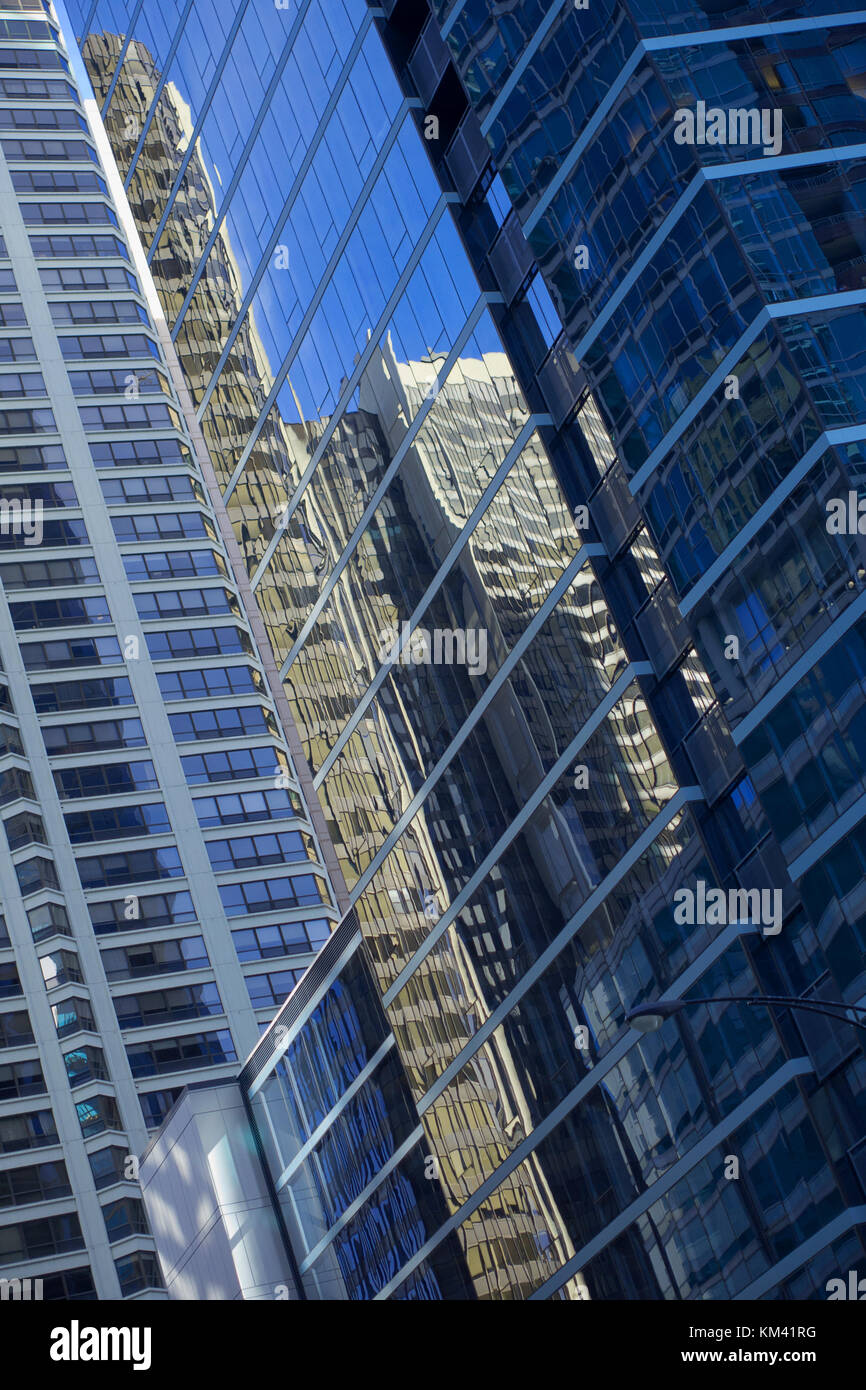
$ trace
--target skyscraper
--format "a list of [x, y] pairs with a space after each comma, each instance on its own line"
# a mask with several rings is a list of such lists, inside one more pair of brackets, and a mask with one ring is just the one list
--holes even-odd
[[54, 20], [39, 4], [18, 4], [0, 16], [0, 196], [2, 200], [0, 384], [0, 659], [2, 855], [0, 859], [0, 1279], [41, 1279], [45, 1298], [114, 1298], [161, 1286], [132, 1161], [182, 1088], [206, 1069], [232, 1076], [337, 920], [339, 903], [303, 796], [280, 715], [281, 690], [255, 640], [203, 474], [195, 459], [166, 362]]
[[[375, 977], [421, 1128], [374, 1162], [361, 1145], [350, 1207], [331, 1189], [345, 1091], [332, 1092], [314, 1133], [284, 1129], [298, 1102], [291, 1034], [273, 1035], [246, 1071], [259, 1133], [278, 1136], [269, 1161], [309, 1296], [342, 1283], [345, 1296], [430, 1297], [443, 1247], [480, 1298], [695, 1298], [811, 1296], [861, 1256], [866, 1172], [862, 1050], [854, 1030], [795, 1012], [697, 1006], [643, 1038], [625, 1020], [633, 1006], [661, 996], [780, 994], [857, 1002], [863, 992], [863, 542], [856, 519], [864, 433], [861, 395], [863, 36], [844, 7], [747, 5], [718, 17], [695, 5], [385, 1], [383, 14], [358, 0], [96, 3], [69, 6], [193, 404], [217, 516], [228, 518], [247, 612], [263, 623], [304, 757], [337, 862], [331, 880], [357, 913], [369, 977]], [[369, 1238], [393, 1196], [437, 1184], [417, 1239], [380, 1261]]]

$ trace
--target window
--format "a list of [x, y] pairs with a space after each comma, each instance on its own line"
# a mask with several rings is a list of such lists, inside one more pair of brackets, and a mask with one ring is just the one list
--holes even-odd
[[84, 428], [89, 430], [154, 429], [180, 429], [180, 421], [177, 412], [171, 407], [161, 404], [132, 404], [123, 406], [117, 405], [80, 406], [79, 411]]
[[304, 815], [303, 803], [296, 793], [285, 790], [264, 791], [253, 791], [196, 799], [194, 803], [199, 824], [204, 828], [222, 825], [242, 824]]
[[35, 410], [22, 409], [18, 410], [0, 410], [0, 435], [30, 434], [56, 432], [56, 424], [53, 412], [49, 409]]
[[[5, 38], [18, 39], [33, 39], [41, 41], [47, 41], [55, 38], [54, 31], [44, 19], [37, 20], [27, 19], [1, 19], [0, 24], [0, 35]], [[26, 7], [18, 3], [14, 3], [6, 8], [21, 9]]]
[[67, 814], [64, 818], [70, 841], [73, 845], [97, 842], [101, 840], [125, 838], [156, 834], [170, 833], [171, 828], [165, 808], [162, 802], [140, 806], [120, 806]]
[[36, 360], [36, 353], [33, 341], [29, 336], [0, 338], [0, 366], [12, 362]]
[[41, 268], [40, 275], [42, 284], [47, 293], [63, 291], [80, 293], [95, 290], [133, 290], [136, 294], [140, 292], [138, 281], [132, 272], [122, 267], [87, 266], [88, 267], [57, 267]]
[[89, 723], [43, 727], [42, 733], [49, 756], [61, 756], [73, 753], [106, 750], [114, 748], [141, 747], [146, 743], [140, 719], [123, 719]]
[[182, 986], [140, 994], [126, 995], [113, 999], [120, 1029], [132, 1029], [146, 1027], [177, 1021], [217, 1015], [224, 1012], [217, 986], [211, 982], [187, 986]]
[[[48, 670], [66, 667], [120, 664], [122, 660], [120, 645], [114, 637], [92, 638], [88, 637], [22, 644], [21, 649], [25, 667], [28, 671]], [[34, 692], [40, 687], [34, 687]]]
[[260, 706], [242, 706], [235, 709], [219, 709], [195, 711], [170, 715], [169, 720], [175, 739], [179, 742], [247, 736], [251, 737], [278, 734], [276, 721], [272, 712]]
[[0, 1227], [0, 1265], [4, 1265], [43, 1258], [65, 1252], [85, 1248], [77, 1214], [73, 1212], [44, 1219]]
[[61, 1039], [79, 1031], [96, 1032], [95, 1025], [89, 1001], [81, 997], [72, 996], [66, 999], [61, 1003], [51, 1006], [58, 1038]]
[[6, 756], [12, 754], [17, 754], [23, 756], [24, 751], [19, 731], [11, 725], [0, 723], [0, 756]]
[[178, 590], [166, 590], [149, 593], [139, 593], [134, 596], [139, 619], [143, 621], [158, 620], [162, 622], [199, 616], [231, 615], [241, 617], [240, 608], [236, 596], [224, 588]]
[[52, 445], [9, 447], [0, 448], [0, 473], [52, 469], [67, 469], [67, 463], [62, 445]]
[[121, 1296], [125, 1298], [145, 1288], [161, 1289], [163, 1286], [156, 1255], [150, 1252], [139, 1252], [116, 1262], [115, 1263], [121, 1290]]
[[61, 349], [64, 360], [69, 361], [109, 358], [151, 358], [159, 360], [159, 350], [156, 343], [149, 337], [143, 334], [92, 334], [90, 335], [69, 335], [60, 338]]
[[74, 951], [61, 948], [39, 958], [46, 990], [51, 990], [68, 983], [79, 983], [83, 982], [78, 954]]
[[[68, 71], [68, 67], [60, 53], [55, 50], [3, 48], [0, 52], [0, 67], [7, 68], [30, 69], [55, 69]], [[4, 141], [4, 154], [6, 143], [18, 143]]]
[[[26, 138], [4, 138], [0, 143], [8, 163], [21, 162], [29, 163], [43, 160], [61, 164], [80, 162], [97, 162], [96, 150], [86, 140], [39, 138]], [[39, 249], [34, 245], [34, 252], [37, 256], [55, 254], [76, 254], [70, 250], [55, 253], [47, 249]], [[31, 237], [31, 242], [51, 242], [54, 238], [42, 237]], [[116, 254], [109, 249], [100, 253], [89, 248], [84, 254]], [[0, 66], [10, 66], [5, 60], [0, 57]], [[59, 238], [59, 240], [72, 241], [76, 238]]]
[[159, 787], [153, 763], [149, 759], [136, 762], [89, 765], [56, 771], [54, 775], [59, 794], [62, 798], [93, 797], [131, 793], [142, 790], [151, 790]]
[[145, 1122], [148, 1129], [159, 1128], [184, 1088], [179, 1087], [158, 1091], [146, 1092], [140, 1095], [140, 1103]]
[[4, 829], [10, 849], [14, 851], [28, 844], [36, 844], [47, 845], [48, 842], [41, 817], [33, 811], [25, 811], [9, 818], [3, 822]]
[[149, 1230], [142, 1201], [138, 1198], [124, 1197], [103, 1207], [103, 1215], [110, 1244], [135, 1234], [148, 1234]]
[[208, 1033], [192, 1034], [162, 1039], [144, 1040], [126, 1049], [133, 1077], [156, 1075], [217, 1065], [237, 1061], [237, 1057], [230, 1032], [226, 1029]]
[[[89, 542], [84, 521], [76, 519], [71, 521], [47, 520], [42, 523], [42, 544], [46, 549], [67, 546], [89, 545]], [[25, 547], [26, 541], [20, 536], [0, 533], [0, 549], [19, 550]]]
[[527, 291], [526, 295], [547, 348], [550, 348], [563, 332], [562, 322], [546, 286], [542, 275], [537, 272]]
[[156, 850], [147, 850], [98, 856], [78, 860], [77, 865], [82, 886], [86, 889], [183, 876], [183, 869], [177, 850], [173, 847]]
[[[66, 201], [64, 202], [21, 202], [19, 205], [25, 225], [60, 225], [64, 227], [105, 224], [117, 227], [119, 225], [116, 213], [105, 201]], [[0, 129], [4, 128], [4, 116], [8, 114], [0, 111]], [[43, 114], [67, 114], [62, 112], [47, 112]]]
[[65, 1269], [53, 1274], [45, 1274], [43, 1278], [43, 1301], [73, 1301], [96, 1300], [96, 1293], [90, 1268], [86, 1266], [81, 1268]]
[[201, 936], [192, 936], [180, 939], [145, 943], [134, 946], [109, 949], [102, 952], [102, 961], [107, 980], [124, 980], [169, 973], [206, 968], [210, 963], [204, 941]]
[[265, 682], [260, 672], [245, 666], [227, 668], [206, 668], [196, 671], [174, 671], [159, 674], [158, 678], [161, 694], [165, 700], [220, 698], [235, 694], [248, 694], [265, 693]]
[[0, 1119], [0, 1154], [17, 1152], [32, 1148], [48, 1146], [58, 1142], [58, 1135], [51, 1110], [42, 1110]]
[[65, 906], [52, 901], [50, 901], [28, 910], [27, 915], [34, 941], [38, 942], [54, 935], [61, 935], [72, 937], [72, 932]]
[[18, 507], [31, 506], [40, 502], [49, 508], [66, 507], [75, 507], [79, 505], [73, 483], [62, 481], [43, 482], [29, 481], [20, 483], [7, 482], [3, 488], [3, 499], [7, 504], [7, 509], [11, 517], [16, 517]]
[[[107, 185], [95, 170], [77, 171], [65, 168], [58, 170], [29, 170], [13, 171], [12, 176], [13, 189], [20, 193], [64, 193], [87, 192], [99, 193], [108, 196]], [[3, 92], [8, 80], [0, 79], [0, 92]], [[62, 88], [65, 84], [54, 84]], [[42, 82], [45, 88], [50, 84]]]
[[246, 977], [246, 983], [251, 1003], [254, 1008], [274, 1008], [283, 1004], [305, 972], [302, 968]]
[[30, 689], [37, 713], [45, 713], [131, 705], [135, 701], [128, 678], [122, 678], [31, 685]]
[[298, 831], [287, 831], [253, 836], [239, 836], [233, 839], [210, 841], [207, 845], [208, 857], [216, 873], [268, 865], [293, 863], [316, 857], [310, 837]]
[[317, 950], [329, 939], [333, 925], [327, 918], [316, 918], [234, 931], [232, 935], [239, 960], [243, 963]]
[[97, 1190], [114, 1184], [125, 1179], [126, 1165], [129, 1156], [126, 1148], [111, 1145], [88, 1155], [95, 1186]]
[[22, 303], [12, 302], [13, 303], [0, 304], [0, 324], [4, 327], [15, 327], [25, 325], [27, 321], [24, 309]]
[[300, 874], [291, 878], [258, 880], [220, 886], [219, 890], [224, 909], [229, 918], [331, 902], [323, 880], [312, 874]]
[[110, 1080], [102, 1049], [91, 1044], [64, 1054], [64, 1062], [71, 1089], [96, 1080]]
[[227, 576], [227, 570], [223, 557], [212, 549], [194, 551], [150, 552], [137, 555], [125, 555], [123, 559], [127, 577], [131, 580], [156, 580], [205, 576]]
[[53, 109], [41, 108], [35, 109], [14, 108], [0, 111], [0, 130], [23, 130], [78, 129], [88, 134], [86, 122], [77, 112], [61, 108]]
[[92, 457], [96, 468], [115, 467], [154, 467], [191, 465], [191, 457], [188, 449], [178, 439], [156, 440], [149, 439], [138, 441], [91, 442], [90, 447]]
[[125, 395], [134, 387], [134, 396], [172, 395], [171, 389], [165, 376], [153, 366], [146, 369], [126, 367], [113, 369], [105, 368], [89, 370], [69, 371], [68, 375], [75, 396], [88, 396]]
[[149, 328], [148, 316], [144, 308], [134, 300], [105, 299], [92, 301], [75, 300], [65, 301], [52, 301], [49, 306], [53, 323], [58, 327], [83, 324], [128, 323], [143, 323]]
[[19, 799], [36, 800], [35, 793], [29, 773], [14, 767], [0, 773], [0, 807]]
[[53, 861], [47, 858], [39, 856], [16, 865], [16, 873], [21, 893], [25, 897], [46, 888], [58, 889], [59, 886]]
[[47, 394], [43, 376], [38, 372], [0, 372], [0, 399], [26, 397], [43, 396]]
[[196, 914], [191, 896], [187, 891], [137, 896], [106, 902], [89, 904], [89, 911], [95, 934], [100, 935], [118, 932], [190, 923], [196, 921]]
[[28, 1013], [24, 1010], [7, 1013], [0, 1013], [0, 1048], [4, 1049], [23, 1046], [33, 1043], [34, 1037]]
[[[111, 234], [76, 234], [68, 235], [30, 234], [30, 241], [34, 256], [38, 258], [107, 257], [116, 257], [129, 260], [128, 249], [119, 238]], [[25, 147], [29, 145], [52, 146], [64, 143], [57, 141], [24, 141], [15, 143]], [[40, 157], [56, 159], [57, 155], [46, 153], [42, 155], [26, 155], [27, 159]], [[96, 153], [88, 146], [84, 146], [89, 157], [96, 161]]]
[[106, 502], [110, 505], [138, 505], [150, 503], [165, 503], [175, 501], [192, 501], [205, 502], [204, 490], [196, 478], [185, 475], [157, 475], [153, 476], [103, 480], [102, 487]]
[[162, 541], [189, 538], [216, 540], [217, 536], [211, 519], [198, 512], [112, 516], [112, 525], [117, 539], [120, 543]]
[[0, 1064], [0, 1102], [45, 1094], [47, 1090], [39, 1060], [28, 1060], [5, 1064]]
[[85, 1138], [90, 1138], [107, 1130], [115, 1130], [122, 1131], [123, 1127], [115, 1100], [110, 1095], [97, 1095], [75, 1105], [82, 1133]]
[[232, 626], [216, 628], [197, 628], [188, 631], [150, 632], [145, 634], [149, 654], [153, 660], [175, 660], [222, 655], [253, 655], [252, 642], [247, 632]]
[[64, 1161], [58, 1161], [10, 1169], [0, 1172], [0, 1208], [20, 1206], [61, 1198], [71, 1194], [72, 1190]]
[[39, 628], [58, 628], [81, 625], [110, 623], [112, 619], [105, 597], [98, 596], [89, 598], [66, 598], [10, 603], [10, 611], [14, 627], [19, 631], [27, 631]]
[[189, 785], [257, 778], [273, 779], [276, 775], [292, 776], [284, 751], [273, 747], [243, 748], [188, 756], [180, 759]]
[[101, 582], [95, 559], [87, 558], [75, 558], [0, 564], [0, 580], [7, 591], [79, 584], [91, 584]]

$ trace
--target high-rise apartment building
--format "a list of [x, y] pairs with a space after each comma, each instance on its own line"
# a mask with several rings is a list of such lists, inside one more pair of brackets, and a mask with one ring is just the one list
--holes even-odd
[[2, 732], [0, 898], [0, 1279], [41, 1279], [44, 1298], [115, 1298], [161, 1287], [133, 1162], [186, 1083], [209, 1073], [232, 1077], [339, 917], [339, 900], [302, 792], [280, 712], [282, 693], [233, 575], [234, 541], [223, 539], [146, 299], [55, 21], [42, 5], [18, 3], [0, 10], [0, 720]]
[[[374, 8], [359, 0], [78, 0], [68, 5], [191, 400], [194, 445], [265, 667], [274, 656], [300, 788], [311, 771], [316, 852], [333, 856], [333, 902], [352, 904], [362, 937], [298, 1012], [291, 1000], [241, 1074], [303, 1290], [310, 1297], [808, 1298], [863, 1258], [866, 1164], [863, 1049], [853, 1029], [796, 1011], [697, 1006], [642, 1037], [625, 1015], [657, 996], [774, 994], [857, 1003], [864, 994], [866, 567], [857, 503], [863, 463], [864, 39], [860, 12], [813, 3], [719, 7], [598, 0], [395, 0]], [[274, 908], [245, 928], [249, 949], [265, 953], [278, 905], [262, 871], [232, 899], [241, 911]], [[382, 996], [363, 1046], [355, 1047], [372, 979]]]

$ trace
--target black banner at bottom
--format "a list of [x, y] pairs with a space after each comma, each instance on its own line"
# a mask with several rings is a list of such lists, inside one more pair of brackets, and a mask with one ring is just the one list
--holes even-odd
[[[862, 1353], [866, 1316], [858, 1297], [815, 1302], [552, 1303], [522, 1307], [497, 1303], [340, 1304], [267, 1301], [223, 1303], [146, 1300], [111, 1303], [0, 1301], [0, 1324], [6, 1385], [35, 1374], [50, 1386], [64, 1384], [70, 1376], [128, 1373], [139, 1377], [214, 1376], [221, 1386], [249, 1373], [267, 1382], [274, 1374], [308, 1372], [310, 1356], [321, 1361], [322, 1372], [332, 1377], [344, 1358], [350, 1373], [382, 1364], [382, 1375], [437, 1377], [437, 1363], [449, 1378], [476, 1360], [487, 1374], [499, 1366], [513, 1376], [515, 1350], [535, 1359], [543, 1347], [545, 1362], [560, 1351], [574, 1367], [607, 1364], [611, 1378], [659, 1376], [710, 1369], [810, 1370], [825, 1375], [849, 1370]], [[408, 1360], [405, 1340], [389, 1344], [388, 1338], [413, 1338]]]

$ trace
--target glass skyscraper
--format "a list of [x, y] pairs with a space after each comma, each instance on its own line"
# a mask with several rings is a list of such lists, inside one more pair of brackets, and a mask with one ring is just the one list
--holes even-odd
[[[195, 465], [167, 468], [202, 477], [226, 564], [189, 602], [174, 582], [152, 622], [165, 636], [129, 667], [182, 707], [190, 740], [212, 730], [216, 691], [170, 638], [222, 595], [248, 618], [272, 731], [284, 734], [293, 830], [258, 835], [249, 804], [208, 789], [201, 881], [228, 949], [213, 958], [212, 988], [240, 978], [254, 1030], [251, 963], [297, 952], [296, 919], [313, 922], [306, 949], [341, 915], [354, 943], [303, 1025], [276, 1022], [241, 1073], [305, 1296], [368, 1298], [809, 1298], [866, 1254], [866, 1063], [854, 1029], [788, 1010], [697, 1005], [644, 1037], [625, 1014], [658, 996], [780, 994], [857, 1003], [863, 998], [866, 840], [866, 564], [857, 508], [864, 447], [863, 358], [866, 36], [853, 6], [667, 3], [305, 0], [74, 0], [68, 7], [166, 322], [167, 393], [178, 392]], [[173, 826], [196, 826], [183, 781], [156, 758], [177, 756], [155, 723], [145, 739]], [[87, 208], [76, 157], [55, 135], [37, 170]], [[61, 115], [68, 100], [8, 89], [26, 132]], [[289, 907], [277, 870], [295, 846], [312, 896]], [[97, 480], [115, 416], [106, 415], [81, 469]], [[119, 498], [118, 537], [140, 543], [134, 492]], [[256, 1040], [229, 1016], [239, 1059]], [[51, 42], [29, 33], [17, 46], [37, 54]], [[203, 753], [197, 786], [219, 780]], [[51, 203], [43, 183], [18, 202]], [[287, 993], [283, 960], [270, 1011]]]

